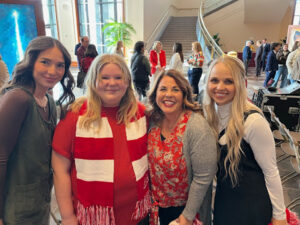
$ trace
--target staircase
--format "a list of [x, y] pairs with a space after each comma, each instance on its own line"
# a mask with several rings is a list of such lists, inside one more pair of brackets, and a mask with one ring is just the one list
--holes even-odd
[[196, 31], [196, 27], [197, 17], [172, 17], [167, 27], [162, 35], [160, 39], [163, 45], [163, 50], [166, 52], [167, 64], [169, 64], [170, 59], [173, 54], [173, 46], [175, 42], [177, 42], [181, 43], [183, 48], [184, 59], [186, 62], [186, 60], [192, 52], [191, 50], [192, 46], [192, 42], [197, 41]]

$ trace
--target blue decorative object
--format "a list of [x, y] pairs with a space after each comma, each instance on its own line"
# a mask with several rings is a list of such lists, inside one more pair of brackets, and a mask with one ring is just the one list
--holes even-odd
[[29, 42], [37, 36], [37, 29], [35, 11], [33, 5], [6, 4], [0, 3], [0, 25], [1, 29], [0, 40], [0, 53], [2, 56], [3, 61], [7, 64], [10, 75], [11, 74], [16, 63], [17, 63], [22, 59], [25, 52], [27, 46]]

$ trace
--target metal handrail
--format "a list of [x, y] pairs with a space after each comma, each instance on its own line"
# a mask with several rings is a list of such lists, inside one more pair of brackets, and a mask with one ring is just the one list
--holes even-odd
[[[204, 23], [203, 16], [204, 0], [200, 0], [200, 5], [198, 19], [197, 24], [200, 26], [197, 26], [199, 37], [198, 35], [198, 40], [201, 44], [200, 39], [201, 41], [201, 34], [204, 38], [206, 43], [202, 43], [202, 47], [203, 51], [207, 53], [208, 46], [210, 46], [212, 48], [208, 51], [210, 51], [210, 56], [208, 57], [212, 60], [225, 54], [224, 53], [222, 50], [216, 43], [209, 33]], [[207, 54], [206, 57], [208, 56]]]

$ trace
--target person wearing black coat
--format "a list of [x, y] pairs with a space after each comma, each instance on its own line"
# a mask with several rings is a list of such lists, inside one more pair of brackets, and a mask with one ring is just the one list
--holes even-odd
[[273, 80], [275, 76], [275, 74], [278, 69], [278, 62], [276, 56], [277, 53], [281, 47], [281, 44], [279, 43], [272, 43], [271, 51], [269, 53], [267, 58], [266, 69], [265, 67], [266, 73], [266, 78], [264, 82], [264, 87], [267, 87], [271, 85], [272, 83], [268, 82], [272, 79]]
[[139, 41], [135, 43], [134, 49], [134, 53], [131, 59], [131, 70], [134, 86], [139, 96], [139, 100], [140, 100], [144, 97], [146, 97], [146, 91], [148, 90], [149, 86], [149, 76], [151, 73], [150, 65], [149, 61], [144, 55], [144, 43], [143, 41]]
[[262, 43], [259, 39], [256, 43], [256, 44], [258, 48], [256, 50], [255, 60], [256, 70], [256, 75], [257, 77], [261, 75], [262, 64], [262, 60], [263, 48]]
[[265, 71], [266, 65], [266, 63], [267, 57], [270, 51], [270, 45], [271, 44], [267, 43], [267, 40], [266, 37], [263, 41], [263, 45], [262, 43], [263, 47], [262, 60], [262, 65], [263, 71]]
[[246, 41], [246, 45], [243, 50], [243, 60], [245, 68], [246, 74], [247, 77], [248, 67], [252, 56], [252, 52], [250, 48], [250, 47], [252, 43], [251, 41]]

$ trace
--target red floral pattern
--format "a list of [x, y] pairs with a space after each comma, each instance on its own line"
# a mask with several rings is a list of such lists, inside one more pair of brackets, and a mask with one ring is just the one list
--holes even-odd
[[183, 153], [183, 137], [186, 127], [186, 125], [192, 112], [185, 112], [177, 124], [173, 133], [163, 141], [161, 139], [161, 129], [156, 126], [149, 131], [148, 138], [148, 148], [149, 166], [151, 182], [151, 193], [154, 204], [151, 211], [150, 224], [158, 225], [158, 207], [182, 206], [185, 205], [188, 197], [188, 177], [186, 164], [186, 160]]

